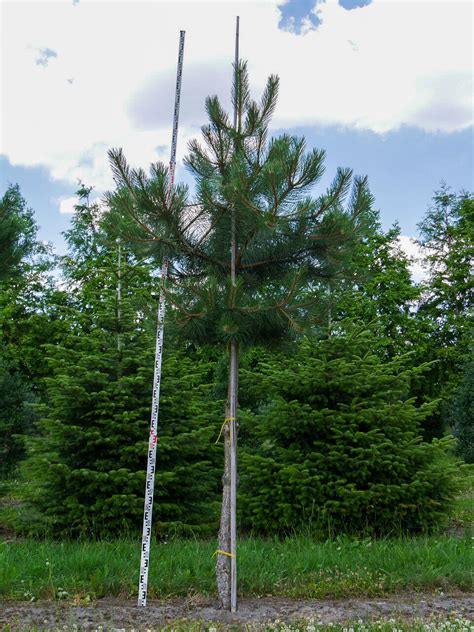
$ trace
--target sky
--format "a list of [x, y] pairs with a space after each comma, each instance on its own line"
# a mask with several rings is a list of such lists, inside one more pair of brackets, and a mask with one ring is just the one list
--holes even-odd
[[326, 149], [326, 170], [316, 194], [328, 187], [338, 166], [351, 167], [356, 174], [367, 175], [384, 228], [399, 223], [407, 251], [415, 252], [411, 241], [435, 191], [443, 180], [455, 190], [473, 190], [472, 28], [473, 6], [470, 0], [292, 0], [185, 2], [96, 0], [1, 0], [0, 5], [1, 51], [0, 114], [0, 195], [9, 183], [18, 183], [40, 226], [40, 238], [53, 242], [59, 252], [65, 252], [61, 233], [69, 225], [78, 179], [93, 187], [97, 198], [113, 186], [106, 150], [121, 146], [131, 166], [147, 168], [152, 161], [169, 161], [179, 30], [186, 30], [176, 180], [190, 181], [181, 163], [188, 143], [205, 123], [205, 96], [216, 93], [229, 110], [236, 16], [240, 15], [240, 54], [248, 63], [252, 93], [258, 99], [270, 73], [280, 76], [280, 97], [271, 128], [272, 134], [290, 133], [307, 138], [307, 146]]

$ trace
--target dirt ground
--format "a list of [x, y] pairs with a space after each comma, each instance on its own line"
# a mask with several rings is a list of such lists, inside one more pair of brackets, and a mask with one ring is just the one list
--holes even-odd
[[12, 630], [27, 630], [34, 626], [42, 630], [66, 627], [81, 630], [95, 630], [101, 625], [103, 630], [132, 629], [136, 631], [151, 629], [177, 621], [202, 622], [216, 622], [233, 629], [260, 629], [265, 623], [277, 620], [287, 623], [311, 619], [316, 623], [344, 623], [361, 619], [365, 622], [394, 618], [400, 621], [444, 619], [457, 615], [472, 622], [474, 615], [474, 596], [463, 593], [445, 595], [426, 594], [394, 596], [386, 598], [336, 600], [295, 600], [271, 597], [255, 599], [242, 599], [239, 603], [238, 613], [234, 614], [217, 609], [215, 602], [201, 597], [167, 601], [149, 600], [146, 608], [137, 608], [135, 601], [115, 599], [105, 599], [84, 605], [67, 602], [42, 601], [36, 602], [0, 602], [0, 628], [9, 625]]

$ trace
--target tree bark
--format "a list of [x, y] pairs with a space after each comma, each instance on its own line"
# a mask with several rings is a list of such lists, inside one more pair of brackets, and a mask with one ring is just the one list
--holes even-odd
[[223, 489], [220, 526], [218, 538], [218, 549], [216, 565], [216, 577], [218, 594], [221, 607], [233, 611], [237, 608], [236, 592], [237, 570], [236, 547], [236, 507], [237, 463], [236, 455], [237, 445], [237, 425], [236, 421], [238, 382], [238, 346], [236, 342], [230, 344], [229, 361], [228, 393], [226, 409], [226, 418], [223, 429], [224, 443], [224, 471], [222, 479]]

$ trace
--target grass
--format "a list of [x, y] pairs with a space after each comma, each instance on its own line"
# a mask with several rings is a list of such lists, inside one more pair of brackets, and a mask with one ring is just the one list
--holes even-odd
[[[281, 541], [249, 538], [241, 542], [239, 548], [239, 591], [242, 596], [276, 595], [297, 598], [330, 598], [364, 596], [379, 596], [401, 591], [466, 590], [472, 589], [472, 537], [458, 538], [445, 536], [410, 539], [380, 540], [339, 538], [322, 544], [305, 537], [294, 537]], [[138, 541], [122, 540], [107, 542], [67, 542], [14, 540], [0, 544], [0, 599], [32, 600], [42, 598], [92, 599], [107, 596], [133, 597], [137, 594], [140, 546]], [[188, 596], [194, 594], [215, 595], [214, 564], [213, 553], [216, 543], [196, 540], [178, 540], [152, 545], [148, 597]]]

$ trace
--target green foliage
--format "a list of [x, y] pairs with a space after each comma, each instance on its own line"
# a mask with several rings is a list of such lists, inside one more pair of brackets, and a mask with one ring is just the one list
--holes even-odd
[[425, 381], [425, 395], [433, 397], [441, 397], [444, 402], [433, 422], [446, 429], [449, 418], [449, 403], [463, 375], [463, 365], [467, 361], [473, 333], [474, 278], [472, 274], [472, 263], [474, 256], [474, 200], [471, 194], [463, 192], [455, 195], [445, 184], [434, 195], [433, 202], [419, 226], [421, 239], [420, 243], [424, 250], [424, 261], [428, 274], [417, 316], [421, 331], [425, 331], [428, 342], [424, 350], [424, 360], [436, 360]]
[[[139, 530], [142, 521], [153, 370], [153, 358], [157, 303], [150, 297], [153, 280], [146, 266], [111, 239], [98, 213], [97, 205], [89, 203], [88, 189], [81, 189], [72, 228], [67, 234], [71, 254], [62, 261], [67, 277], [74, 282], [68, 307], [69, 330], [61, 345], [46, 345], [47, 369], [45, 400], [38, 406], [37, 436], [27, 439], [28, 457], [23, 469], [24, 476], [35, 483], [28, 497], [32, 507], [40, 515], [39, 528], [55, 535], [83, 535], [102, 536]], [[162, 536], [170, 532], [205, 531], [215, 524], [218, 479], [213, 463], [220, 450], [211, 440], [218, 434], [220, 406], [212, 393], [213, 365], [203, 355], [188, 349], [186, 353], [174, 350], [168, 344], [163, 366], [154, 521], [155, 531]]]
[[472, 360], [465, 365], [463, 379], [455, 393], [449, 411], [449, 419], [455, 435], [458, 440], [457, 452], [468, 463], [474, 463], [474, 361]]
[[31, 209], [27, 208], [26, 202], [22, 196], [18, 185], [10, 185], [0, 201], [0, 283], [11, 277], [21, 274], [21, 265], [24, 260], [35, 252], [37, 248], [36, 235], [37, 229]]
[[405, 368], [406, 358], [401, 356], [385, 361], [371, 351], [373, 342], [370, 336], [355, 332], [317, 342], [304, 341], [295, 355], [262, 364], [257, 378], [269, 398], [257, 414], [244, 417], [243, 432], [254, 438], [254, 451], [246, 450], [241, 458], [241, 519], [244, 526], [263, 533], [288, 532], [296, 528], [340, 532], [392, 533], [402, 530], [421, 530], [439, 526], [448, 511], [454, 493], [453, 468], [444, 457], [449, 441], [443, 440], [428, 444], [420, 441], [420, 424], [433, 408], [434, 403], [417, 406], [409, 397], [410, 383], [414, 375], [422, 373], [426, 367]]
[[429, 273], [429, 280], [425, 302], [425, 309], [432, 310], [439, 326], [438, 331], [439, 341], [445, 344], [451, 344], [464, 338], [469, 332], [468, 316], [472, 309], [474, 286], [472, 275], [472, 262], [474, 255], [474, 198], [467, 193], [453, 194], [445, 184], [435, 195], [433, 199], [434, 204], [428, 211], [419, 226], [421, 238], [420, 243], [425, 249], [425, 263]]
[[[203, 142], [191, 141], [186, 164], [195, 182], [195, 195], [191, 200], [186, 186], [176, 186], [168, 197], [169, 178], [167, 168], [161, 163], [151, 165], [149, 177], [141, 170], [130, 170], [120, 149], [109, 152], [118, 190], [109, 196], [109, 202], [118, 222], [128, 222], [126, 233], [132, 242], [148, 243], [160, 262], [166, 256], [171, 258], [170, 280], [166, 292], [182, 334], [195, 341], [221, 345], [234, 341], [241, 346], [275, 343], [311, 326], [318, 311], [319, 297], [316, 291], [319, 281], [343, 273], [351, 258], [354, 245], [364, 231], [372, 200], [366, 178], [353, 178], [350, 169], [339, 169], [329, 190], [315, 199], [310, 195], [324, 172], [324, 150], [307, 151], [304, 138], [285, 135], [268, 140], [268, 125], [275, 106], [278, 90], [278, 77], [270, 76], [259, 104], [250, 98], [246, 63], [237, 68], [233, 94], [237, 110], [237, 127], [233, 126], [216, 96], [205, 100], [209, 123], [202, 128]], [[235, 218], [235, 284], [231, 274], [232, 218]]]
[[331, 301], [334, 305], [332, 309], [332, 326], [337, 328], [338, 321], [347, 319], [361, 323], [372, 331], [378, 352], [384, 357], [390, 358], [414, 350], [415, 345], [421, 345], [419, 326], [416, 319], [415, 304], [420, 295], [420, 290], [411, 280], [408, 258], [399, 246], [400, 229], [396, 226], [384, 233], [375, 221], [372, 233], [358, 245], [353, 262], [353, 275], [350, 280], [333, 286], [334, 294]]
[[[108, 338], [103, 334], [85, 337], [77, 345], [66, 348], [49, 349], [48, 399], [39, 409], [39, 436], [29, 439], [29, 458], [25, 465], [28, 476], [37, 482], [31, 502], [48, 520], [51, 533], [57, 534], [105, 536], [139, 529], [142, 520], [153, 362], [152, 344], [131, 344], [127, 338], [120, 358], [113, 337]], [[214, 520], [218, 477], [212, 465], [218, 451], [211, 439], [217, 436], [219, 408], [213, 401], [210, 392], [212, 384], [209, 363], [171, 351], [164, 359], [159, 431], [154, 517], [156, 532], [162, 536], [175, 531], [208, 529]]]
[[30, 405], [32, 401], [32, 395], [18, 371], [7, 360], [2, 353], [2, 349], [0, 347], [0, 400], [1, 404], [0, 411], [0, 479], [6, 478], [13, 474], [24, 454], [24, 448], [17, 435], [23, 434], [30, 430], [33, 417]]
[[15, 366], [19, 375], [28, 385], [29, 389], [37, 393], [41, 388], [40, 382], [44, 374], [45, 365], [41, 345], [46, 342], [52, 343], [59, 341], [65, 329], [64, 309], [67, 303], [67, 294], [57, 289], [52, 273], [55, 261], [49, 247], [37, 241], [37, 226], [34, 220], [33, 211], [27, 207], [27, 201], [22, 197], [19, 186], [10, 186], [0, 202], [0, 208], [7, 212], [10, 222], [14, 222], [18, 230], [13, 260], [4, 248], [4, 244], [0, 245], [1, 259], [8, 265], [10, 272], [7, 276], [0, 274], [0, 336], [3, 347], [3, 355], [7, 357], [7, 361]]
[[52, 262], [48, 249], [37, 241], [37, 227], [31, 210], [22, 196], [18, 185], [10, 185], [0, 201], [0, 478], [12, 476], [24, 452], [23, 446], [17, 435], [32, 431], [33, 414], [30, 405], [38, 396], [40, 388], [40, 379], [45, 364], [43, 360], [42, 343], [55, 340], [56, 319], [50, 307], [50, 297], [56, 293], [48, 276]]

